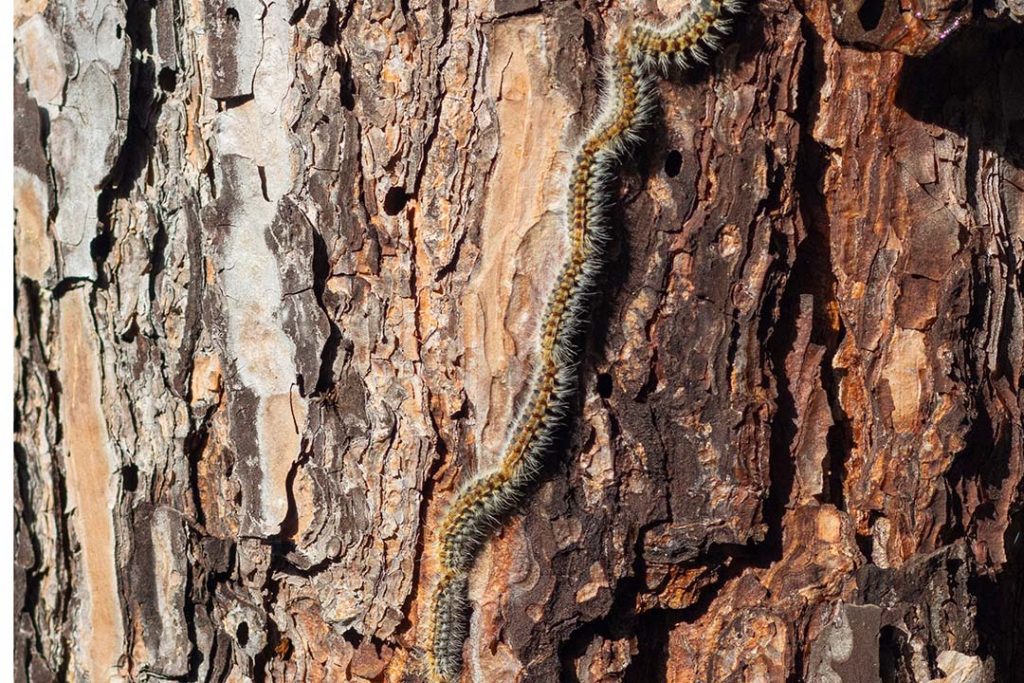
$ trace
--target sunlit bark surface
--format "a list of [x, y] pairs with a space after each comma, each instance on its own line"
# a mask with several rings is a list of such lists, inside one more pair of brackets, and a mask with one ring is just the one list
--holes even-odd
[[[495, 464], [533, 362], [535, 330], [564, 249], [565, 168], [597, 101], [604, 41], [633, 14], [651, 18], [678, 11], [681, 2], [281, 0], [18, 0], [15, 4], [15, 680], [414, 681], [422, 678], [426, 599], [436, 573], [428, 549], [440, 517], [464, 479]], [[577, 413], [564, 455], [479, 559], [470, 589], [475, 612], [465, 654], [467, 681], [1015, 681], [1024, 655], [1024, 427], [1024, 32], [1019, 5], [1002, 2], [910, 55], [888, 50], [891, 34], [849, 28], [868, 11], [836, 2], [757, 2], [709, 66], [662, 81], [660, 123], [624, 174], [605, 294], [594, 306]], [[879, 22], [901, 15], [882, 1]]]

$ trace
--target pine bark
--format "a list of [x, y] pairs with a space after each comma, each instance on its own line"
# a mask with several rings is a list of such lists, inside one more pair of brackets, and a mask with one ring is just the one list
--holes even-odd
[[[424, 616], [435, 567], [428, 550], [439, 519], [464, 479], [495, 464], [530, 371], [537, 323], [562, 252], [568, 154], [594, 111], [604, 39], [630, 15], [670, 15], [681, 3], [576, 3], [551, 0], [340, 2], [333, 0], [132, 0], [103, 3], [20, 0], [15, 6], [15, 680], [414, 681], [423, 677]], [[465, 652], [467, 681], [1016, 681], [1024, 650], [1024, 30], [1020, 5], [999, 0], [986, 10], [931, 4], [964, 19], [892, 37], [900, 11], [887, 1], [790, 3], [770, 0], [754, 5], [710, 65], [662, 81], [660, 123], [623, 174], [615, 244], [580, 375], [583, 388], [565, 453], [479, 558], [471, 588], [475, 614]]]

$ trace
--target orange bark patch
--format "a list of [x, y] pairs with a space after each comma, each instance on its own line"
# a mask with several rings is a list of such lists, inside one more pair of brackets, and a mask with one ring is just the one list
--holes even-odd
[[73, 509], [71, 519], [77, 541], [80, 545], [79, 566], [82, 600], [74, 629], [80, 653], [80, 665], [92, 681], [107, 681], [117, 666], [123, 635], [114, 557], [115, 540], [111, 509], [115, 502], [115, 492], [111, 484], [114, 457], [111, 449], [101, 402], [100, 358], [85, 289], [77, 289], [67, 294], [60, 302], [59, 334], [63, 361], [60, 374], [64, 394], [61, 403], [61, 419], [66, 426], [67, 484], [70, 505]]

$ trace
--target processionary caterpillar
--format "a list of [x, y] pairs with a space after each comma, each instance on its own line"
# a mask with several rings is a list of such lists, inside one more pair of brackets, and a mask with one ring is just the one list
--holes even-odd
[[567, 223], [570, 250], [548, 301], [540, 328], [539, 361], [532, 380], [532, 391], [511, 428], [500, 465], [491, 472], [480, 474], [463, 488], [442, 520], [435, 549], [439, 576], [432, 598], [428, 627], [428, 676], [430, 683], [455, 683], [462, 669], [462, 651], [469, 623], [468, 578], [478, 552], [502, 519], [514, 511], [537, 476], [568, 414], [577, 388], [582, 333], [590, 300], [596, 293], [605, 247], [612, 237], [608, 211], [615, 198], [616, 173], [626, 155], [639, 143], [657, 108], [656, 79], [673, 64], [685, 69], [695, 62], [705, 62], [729, 27], [728, 15], [739, 11], [740, 0], [692, 0], [679, 18], [658, 26], [638, 22], [622, 32], [607, 55], [604, 71], [606, 83], [598, 114], [579, 146], [569, 177], [570, 189]]

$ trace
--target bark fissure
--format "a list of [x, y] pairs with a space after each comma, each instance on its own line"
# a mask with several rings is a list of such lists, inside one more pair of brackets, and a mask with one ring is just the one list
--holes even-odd
[[[53, 0], [14, 7], [15, 680], [412, 681], [422, 677], [426, 604], [439, 572], [426, 550], [458, 482], [494, 458], [530, 373], [540, 303], [565, 252], [560, 223], [570, 146], [599, 94], [601, 46], [630, 18], [657, 19], [654, 7], [505, 0], [496, 3], [212, 0], [72, 4]], [[1024, 609], [1024, 402], [1024, 234], [1024, 23], [1015, 3], [870, 3], [762, 1], [742, 18], [712, 65], [662, 81], [659, 133], [633, 157], [618, 194], [612, 263], [591, 317], [574, 420], [521, 511], [483, 551], [469, 591], [476, 619], [463, 654], [470, 677], [482, 680], [656, 681], [769, 680], [1017, 680]]]

